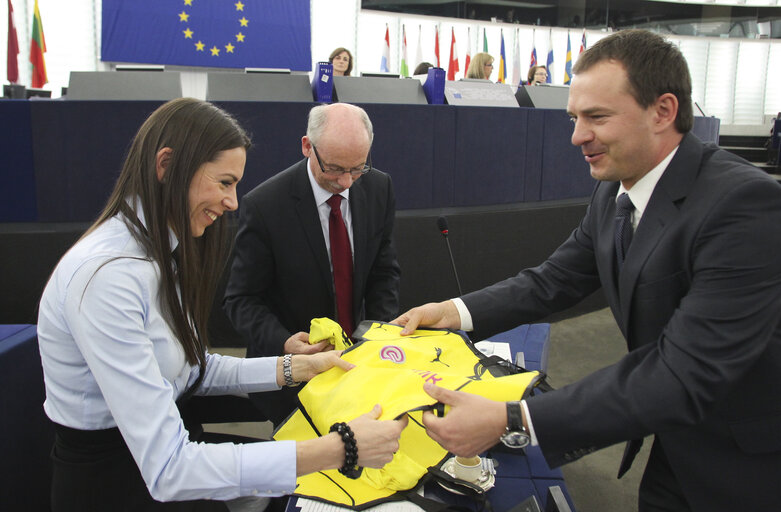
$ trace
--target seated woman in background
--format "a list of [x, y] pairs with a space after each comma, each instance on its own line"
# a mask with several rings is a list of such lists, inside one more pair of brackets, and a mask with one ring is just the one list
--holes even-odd
[[546, 83], [548, 74], [547, 69], [545, 65], [538, 65], [530, 67], [528, 74], [528, 85], [538, 85]]
[[[219, 356], [208, 352], [207, 325], [212, 299], [230, 247], [225, 212], [237, 209], [236, 187], [244, 172], [249, 138], [233, 118], [215, 106], [197, 99], [181, 98], [162, 105], [144, 122], [134, 139], [111, 197], [97, 220], [59, 262], [46, 287], [40, 303], [38, 334], [46, 389], [45, 412], [54, 423], [52, 510], [62, 511], [228, 510], [222, 501], [248, 495], [279, 496], [293, 492], [297, 475], [345, 466], [347, 448], [338, 434], [332, 433], [310, 441], [206, 444], [190, 441], [177, 407], [193, 395], [221, 395], [273, 390], [307, 380], [332, 367], [351, 368], [336, 352], [251, 359]], [[406, 421], [378, 421], [379, 406], [349, 423], [357, 442], [357, 466], [381, 467], [391, 460]]]
[[333, 76], [349, 76], [353, 68], [353, 58], [351, 52], [345, 48], [339, 47], [332, 52], [329, 57], [329, 62], [331, 62], [333, 66]]
[[428, 69], [435, 66], [428, 62], [421, 62], [415, 69], [413, 73], [413, 75], [424, 75], [428, 73]]
[[467, 70], [465, 78], [474, 79], [490, 79], [493, 69], [493, 63], [494, 59], [489, 53], [479, 52], [471, 59], [470, 64]]

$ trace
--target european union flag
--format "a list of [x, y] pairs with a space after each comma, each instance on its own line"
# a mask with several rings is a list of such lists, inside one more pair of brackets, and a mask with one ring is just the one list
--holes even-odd
[[280, 68], [303, 71], [311, 71], [310, 0], [102, 0], [102, 61], [195, 66], [243, 68], [249, 67]]

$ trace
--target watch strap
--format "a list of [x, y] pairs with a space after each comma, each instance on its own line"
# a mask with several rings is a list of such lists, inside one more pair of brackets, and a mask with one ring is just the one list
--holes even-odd
[[507, 415], [507, 431], [525, 431], [523, 424], [523, 418], [521, 405], [519, 401], [506, 401]]

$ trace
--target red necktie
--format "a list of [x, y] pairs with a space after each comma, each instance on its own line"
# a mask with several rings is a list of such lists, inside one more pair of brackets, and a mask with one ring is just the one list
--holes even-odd
[[337, 320], [349, 338], [353, 333], [353, 320], [352, 315], [353, 305], [352, 296], [353, 266], [352, 257], [348, 233], [342, 215], [340, 207], [342, 199], [341, 195], [333, 195], [327, 202], [331, 210], [329, 218], [329, 235], [337, 309]]

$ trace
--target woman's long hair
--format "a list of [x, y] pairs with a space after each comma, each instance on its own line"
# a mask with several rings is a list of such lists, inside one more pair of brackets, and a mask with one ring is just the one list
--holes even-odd
[[488, 79], [489, 77], [485, 76], [484, 66], [494, 61], [493, 57], [490, 54], [483, 52], [478, 53], [471, 59], [469, 67], [466, 73], [466, 78], [475, 79]]
[[[230, 249], [229, 229], [225, 217], [221, 216], [198, 239], [192, 236], [190, 223], [189, 189], [193, 176], [202, 165], [215, 159], [220, 152], [240, 147], [249, 149], [251, 139], [230, 115], [210, 103], [190, 98], [180, 98], [161, 105], [143, 124], [134, 138], [118, 180], [103, 211], [84, 236], [120, 212], [132, 235], [145, 250], [148, 258], [159, 265], [161, 286], [160, 305], [167, 314], [167, 321], [183, 347], [187, 362], [205, 367], [205, 348], [208, 344], [207, 323], [218, 281], [224, 269]], [[163, 178], [159, 180], [157, 174], [157, 154], [163, 147], [172, 149]], [[169, 236], [169, 226], [179, 240], [176, 271]], [[145, 226], [140, 223], [139, 206], [143, 211]], [[177, 293], [177, 282], [181, 292], [181, 302]]]

